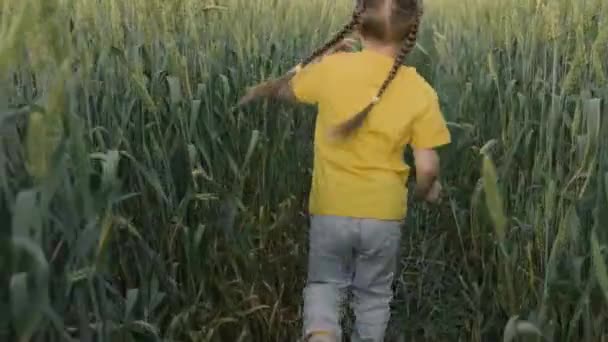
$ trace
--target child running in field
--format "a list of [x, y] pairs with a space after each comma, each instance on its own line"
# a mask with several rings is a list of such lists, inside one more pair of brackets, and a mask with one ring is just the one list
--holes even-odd
[[[390, 313], [390, 303], [393, 297], [392, 286], [397, 267], [402, 224], [407, 210], [406, 185], [410, 170], [404, 161], [404, 149], [408, 144], [413, 148], [416, 171], [415, 197], [433, 202], [437, 200], [441, 189], [438, 179], [439, 159], [434, 148], [450, 143], [450, 135], [440, 109], [436, 92], [414, 69], [403, 65], [404, 59], [414, 49], [422, 10], [419, 0], [359, 0], [351, 21], [337, 36], [286, 75], [251, 88], [241, 100], [243, 104], [260, 97], [270, 97], [316, 105], [318, 109], [315, 133], [314, 168], [309, 207], [311, 218], [307, 283], [304, 292], [304, 336], [309, 341], [341, 341], [340, 307], [348, 289], [352, 291], [354, 298], [352, 305], [356, 318], [352, 341], [383, 342]], [[327, 55], [353, 33], [362, 40], [363, 50], [356, 52], [339, 52]]]

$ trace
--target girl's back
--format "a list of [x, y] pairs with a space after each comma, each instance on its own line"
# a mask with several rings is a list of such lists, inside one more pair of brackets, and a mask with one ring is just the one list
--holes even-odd
[[310, 206], [311, 212], [356, 217], [375, 217], [385, 219], [398, 219], [404, 216], [406, 207], [404, 189], [410, 169], [403, 161], [404, 147], [409, 144], [417, 148], [422, 148], [449, 140], [449, 134], [445, 128], [435, 92], [413, 67], [401, 66], [390, 86], [360, 128], [346, 139], [334, 140], [330, 134], [333, 128], [351, 117], [353, 113], [366, 105], [385, 80], [394, 63], [392, 58], [370, 50], [364, 50], [360, 52], [334, 54], [304, 69], [293, 78], [291, 82], [294, 94], [300, 101], [319, 106], [315, 137], [315, 161]]

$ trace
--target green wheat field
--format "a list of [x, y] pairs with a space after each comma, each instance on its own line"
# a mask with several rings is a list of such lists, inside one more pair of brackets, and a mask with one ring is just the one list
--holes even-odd
[[[284, 73], [349, 21], [353, 0], [0, 0], [0, 341], [213, 341], [297, 341], [300, 332], [301, 296], [306, 269], [307, 241], [306, 199], [311, 173], [314, 108], [263, 101], [235, 111], [234, 106], [248, 85]], [[455, 142], [441, 151], [445, 198], [438, 206], [413, 202], [404, 232], [401, 260], [387, 341], [569, 341], [600, 342], [608, 339], [608, 0], [425, 0], [426, 12], [417, 50], [407, 59], [437, 90]]]

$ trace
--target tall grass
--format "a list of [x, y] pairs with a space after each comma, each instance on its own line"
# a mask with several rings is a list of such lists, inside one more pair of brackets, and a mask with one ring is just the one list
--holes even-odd
[[[197, 0], [147, 1], [7, 0], [0, 2], [0, 239], [1, 322], [0, 339], [20, 341], [128, 341], [151, 340], [200, 341], [284, 341], [298, 338], [307, 237], [305, 209], [311, 163], [314, 110], [264, 102], [236, 112], [232, 106], [247, 85], [287, 70], [347, 20], [352, 1]], [[608, 215], [608, 132], [606, 116], [608, 53], [608, 6], [603, 0], [571, 1], [510, 0], [500, 2], [429, 0], [419, 49], [409, 59], [437, 89], [455, 141], [441, 154], [449, 200], [438, 208], [413, 203], [405, 236], [390, 339], [473, 341], [528, 339], [532, 341], [599, 341], [607, 339], [608, 278], [604, 253]]]

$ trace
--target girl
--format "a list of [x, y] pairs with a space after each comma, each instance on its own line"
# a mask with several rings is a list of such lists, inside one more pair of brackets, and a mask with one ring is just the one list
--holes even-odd
[[[351, 20], [338, 35], [283, 77], [263, 83], [250, 89], [239, 103], [243, 104], [260, 97], [270, 97], [316, 105], [318, 110], [315, 134], [314, 168], [309, 208], [311, 215], [308, 274], [304, 295], [304, 336], [309, 341], [341, 341], [340, 308], [347, 290], [352, 290], [354, 300], [351, 304], [356, 317], [352, 341], [383, 341], [390, 314], [394, 274], [397, 270], [397, 258], [400, 242], [402, 222], [406, 214], [406, 184], [410, 170], [403, 160], [405, 145], [413, 147], [416, 172], [415, 196], [433, 202], [437, 200], [441, 189], [438, 179], [439, 159], [433, 148], [450, 143], [450, 134], [441, 113], [436, 92], [414, 69], [403, 65], [404, 59], [414, 49], [422, 10], [418, 0], [359, 0]], [[358, 52], [340, 52], [326, 55], [352, 33], [356, 33], [363, 43], [363, 50]]]

